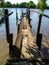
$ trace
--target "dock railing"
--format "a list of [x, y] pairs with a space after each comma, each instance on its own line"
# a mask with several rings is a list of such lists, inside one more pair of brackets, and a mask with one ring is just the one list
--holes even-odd
[[6, 34], [6, 38], [8, 43], [9, 43], [9, 54], [11, 54], [13, 41], [13, 35], [14, 34], [10, 33], [9, 26], [9, 16], [12, 15], [13, 12], [9, 13], [8, 14], [8, 10], [6, 8], [5, 11], [4, 15], [5, 14], [2, 18], [1, 17], [0, 24], [4, 22], [5, 21]]
[[41, 45], [42, 39], [42, 34], [40, 32], [42, 19], [43, 16], [49, 19], [49, 16], [45, 14], [43, 14], [33, 10], [33, 12], [37, 13], [38, 15], [39, 13], [39, 20], [38, 25], [36, 38], [36, 42], [39, 48], [39, 51], [41, 49]]
[[[42, 34], [40, 32], [41, 24], [42, 16], [47, 17], [45, 18], [49, 18], [49, 16], [44, 14], [42, 14], [36, 11], [32, 11], [39, 14], [39, 19], [37, 31], [36, 42], [39, 48], [39, 52], [40, 51], [42, 39]], [[23, 59], [18, 58], [16, 59], [11, 60], [13, 61], [9, 60], [9, 62], [13, 62], [11, 61], [16, 62], [25, 61], [33, 63], [34, 62], [40, 62], [38, 63], [42, 62], [45, 62], [47, 65], [49, 63], [49, 59], [44, 59], [40, 60], [36, 59], [25, 59], [21, 58]], [[27, 13], [24, 14], [27, 14], [27, 18], [29, 19], [29, 25], [30, 23], [30, 10], [27, 10]], [[22, 14], [22, 16], [23, 16], [23, 15]]]
[[[5, 20], [6, 30], [6, 35], [7, 41], [9, 44], [9, 54], [11, 54], [13, 43], [12, 45], [13, 41], [13, 34], [10, 34], [9, 27], [9, 16], [13, 13], [12, 11], [9, 15], [7, 8], [5, 11], [5, 16], [2, 17], [0, 21], [0, 24], [3, 23], [4, 19]], [[39, 17], [39, 21], [38, 26], [37, 35], [36, 42], [39, 48], [39, 50], [40, 50], [42, 38], [42, 34], [38, 33], [40, 32], [41, 22], [42, 16], [44, 16], [48, 18], [49, 18], [49, 16], [45, 15], [46, 14], [42, 14], [38, 13], [40, 14]], [[32, 60], [28, 59], [23, 59], [17, 58], [19, 59], [13, 59], [13, 63], [14, 61], [18, 62], [21, 61], [34, 62], [44, 62], [48, 63], [49, 61], [49, 59], [41, 59], [44, 61], [42, 61], [35, 59], [30, 59]], [[34, 11], [37, 13], [39, 12]], [[10, 62], [11, 62], [11, 61], [10, 60]]]

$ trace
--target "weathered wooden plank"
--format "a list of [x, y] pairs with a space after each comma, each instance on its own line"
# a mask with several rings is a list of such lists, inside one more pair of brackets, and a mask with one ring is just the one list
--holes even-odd
[[[27, 36], [25, 35], [24, 34], [26, 34], [26, 33], [23, 33], [22, 49], [21, 52], [22, 52], [22, 55], [21, 58], [25, 57], [24, 58], [40, 58], [41, 57], [39, 51], [38, 51], [38, 47], [36, 43], [34, 43], [34, 40], [35, 39], [33, 34], [31, 30], [30, 24], [29, 26], [28, 19], [25, 18], [25, 19], [23, 19], [23, 22], [25, 22], [26, 21], [27, 24], [26, 25], [27, 25]], [[23, 29], [25, 31], [25, 29]], [[26, 20], [25, 19], [26, 19]]]

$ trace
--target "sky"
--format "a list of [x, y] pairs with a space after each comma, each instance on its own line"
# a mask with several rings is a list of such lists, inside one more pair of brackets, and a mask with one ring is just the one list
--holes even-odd
[[[33, 1], [36, 5], [38, 2], [38, 0], [5, 0], [6, 3], [8, 1], [11, 2], [12, 4], [17, 3], [26, 2]], [[47, 0], [47, 4], [49, 5], [49, 0]]]
[[5, 0], [5, 2], [8, 1], [12, 3], [12, 4], [15, 3], [27, 2], [32, 1], [36, 4], [38, 3], [38, 0]]
[[49, 7], [49, 0], [47, 0], [47, 3]]

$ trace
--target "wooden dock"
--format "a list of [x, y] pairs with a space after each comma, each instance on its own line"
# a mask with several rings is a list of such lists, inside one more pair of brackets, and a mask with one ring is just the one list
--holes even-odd
[[[8, 55], [9, 57], [8, 57], [8, 61], [4, 62], [3, 64], [0, 65], [4, 65], [4, 63], [7, 65], [7, 64], [9, 65], [12, 62], [12, 64], [14, 59], [17, 59], [18, 58], [19, 59], [20, 58], [20, 59], [36, 59], [40, 61], [42, 61], [40, 52], [36, 43], [33, 33], [28, 20], [28, 18], [25, 17], [23, 18], [22, 18], [22, 20], [18, 26], [18, 33], [17, 33], [17, 37], [16, 37], [15, 44], [14, 44], [12, 49], [13, 49], [13, 51], [11, 56]], [[35, 63], [33, 62], [32, 64], [31, 62], [30, 63], [25, 61], [25, 62], [24, 61], [23, 62], [22, 61], [18, 63], [16, 62], [17, 65], [19, 65], [19, 64], [22, 65], [25, 64], [25, 65], [28, 65], [29, 64], [29, 65], [34, 65]], [[37, 62], [36, 65], [41, 65], [41, 64], [46, 65], [45, 63], [41, 62], [41, 64]], [[7, 58], [4, 59], [7, 60]], [[11, 62], [8, 62], [11, 61]], [[8, 63], [9, 63], [9, 64]]]
[[[7, 37], [7, 41], [6, 40], [4, 40], [7, 43], [8, 42], [9, 43], [8, 46], [7, 45], [4, 45], [5, 49], [3, 51], [1, 50], [2, 52], [1, 53], [3, 53], [5, 51], [5, 55], [4, 54], [1, 54], [1, 62], [0, 62], [0, 65], [23, 65], [24, 64], [24, 65], [47, 65], [49, 63], [46, 61], [48, 59], [44, 60], [41, 57], [42, 52], [40, 52], [40, 48], [41, 48], [42, 34], [39, 33], [40, 32], [41, 18], [42, 18], [42, 15], [40, 14], [40, 16], [39, 16], [39, 25], [38, 25], [38, 30], [37, 30], [37, 40], [35, 40], [34, 36], [31, 28], [31, 25], [30, 25], [30, 14], [27, 14], [27, 16], [26, 17], [24, 16], [22, 18], [20, 24], [18, 24], [18, 31], [17, 31], [17, 35], [15, 35], [15, 37], [13, 35], [12, 33], [10, 33], [10, 31], [9, 31], [9, 21], [8, 21], [8, 15], [7, 18], [5, 19], [5, 25], [6, 25], [6, 37]], [[7, 15], [8, 14], [8, 10], [5, 10], [5, 12], [6, 14], [5, 15]], [[4, 60], [2, 59], [2, 56], [3, 56], [3, 58], [6, 59]], [[42, 50], [44, 51], [45, 54], [45, 52], [42, 47]], [[13, 38], [15, 38], [13, 39]], [[15, 40], [13, 41], [13, 40]], [[15, 42], [13, 43], [13, 42]], [[37, 45], [39, 45], [37, 46]], [[29, 13], [29, 12], [28, 12]], [[10, 14], [9, 14], [10, 15]], [[24, 15], [24, 14], [23, 14]], [[28, 15], [29, 15], [29, 16]], [[1, 21], [2, 22], [2, 21]], [[16, 39], [15, 39], [16, 38]], [[47, 53], [47, 52], [46, 52]], [[45, 56], [44, 56], [45, 57]], [[4, 61], [4, 62], [3, 61]], [[44, 62], [43, 61], [44, 61]], [[3, 62], [3, 63], [2, 63]]]
[[[22, 62], [21, 60], [19, 63], [15, 61], [17, 61], [20, 59], [37, 59], [37, 61], [42, 61], [41, 57], [40, 52], [38, 49], [38, 47], [35, 41], [35, 40], [32, 30], [28, 21], [28, 18], [24, 18], [26, 17], [22, 18], [22, 20], [19, 25], [18, 28], [19, 28], [15, 42], [14, 47], [13, 45], [13, 50], [12, 57], [11, 55], [6, 63], [6, 65], [9, 64], [7, 65], [11, 64], [9, 63], [14, 64], [13, 62], [17, 63], [15, 64], [18, 65], [20, 64], [21, 65], [25, 64], [26, 65], [30, 64], [28, 65], [34, 65], [36, 63], [36, 65], [42, 65], [40, 64], [47, 65], [43, 62], [39, 62], [41, 63], [37, 62], [37, 63], [35, 62], [31, 63], [30, 61], [30, 63], [25, 61]], [[16, 60], [16, 59], [17, 59], [18, 60]]]
[[[41, 61], [41, 56], [39, 51], [38, 48], [37, 44], [36, 44], [34, 36], [29, 23], [27, 18], [23, 17], [25, 18], [22, 18], [22, 20], [20, 24], [19, 23], [19, 28], [16, 40], [15, 41], [14, 47], [13, 50], [13, 55], [12, 59], [9, 59], [12, 61], [17, 58], [20, 59], [18, 58], [23, 59], [36, 59], [40, 61]], [[19, 62], [18, 65], [20, 64], [21, 65], [26, 64], [24, 65], [28, 65], [28, 64], [25, 60], [25, 62]], [[40, 65], [40, 63], [37, 63], [37, 65], [39, 64]], [[29, 65], [31, 65], [31, 63], [29, 63]], [[33, 64], [32, 63], [32, 65], [33, 65]]]
[[24, 58], [40, 58], [41, 57], [39, 52], [37, 44], [35, 43], [35, 39], [30, 26], [27, 18], [23, 18], [20, 24], [19, 25], [19, 29], [15, 43], [15, 45], [13, 45], [17, 48], [17, 52], [15, 49], [15, 53], [18, 54], [22, 53], [21, 54], [20, 56], [19, 54], [19, 57]]
[[23, 29], [22, 27], [22, 38], [23, 36], [22, 41], [22, 47], [21, 54], [21, 58], [40, 58], [41, 57], [36, 43], [35, 44], [35, 39], [32, 31], [30, 25], [28, 21], [29, 20], [25, 18], [24, 17], [22, 22], [25, 22], [26, 20], [27, 25], [27, 29]]

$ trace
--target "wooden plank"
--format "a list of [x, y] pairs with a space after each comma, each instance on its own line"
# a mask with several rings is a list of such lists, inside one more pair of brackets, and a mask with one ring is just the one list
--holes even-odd
[[[14, 46], [14, 52], [17, 57], [13, 58], [15, 60], [15, 58], [17, 58], [18, 57], [18, 59], [22, 59], [23, 60], [24, 59], [25, 60], [26, 59], [26, 61], [22, 62], [21, 60], [19, 60], [20, 61], [20, 65], [22, 65], [26, 63], [26, 64], [29, 64], [29, 65], [40, 65], [43, 64], [43, 65], [46, 65], [44, 62], [41, 62], [39, 63], [39, 62], [33, 62], [33, 63], [29, 62], [27, 63], [27, 59], [32, 59], [33, 58], [33, 59], [37, 59], [37, 60], [42, 61], [42, 59], [41, 59], [40, 51], [38, 50], [38, 47], [37, 44], [34, 42], [35, 41], [35, 39], [33, 34], [30, 25], [29, 26], [28, 19], [24, 18], [22, 20], [20, 25], [19, 30], [17, 34], [17, 37], [15, 42], [15, 46]], [[27, 28], [23, 28], [24, 24], [23, 22], [26, 22], [26, 24], [27, 26], [26, 26]], [[12, 60], [11, 61], [12, 62]], [[24, 62], [26, 62], [24, 63]], [[33, 61], [33, 60], [32, 60]], [[15, 61], [14, 61], [15, 62]], [[17, 63], [17, 62], [16, 62]]]
[[[24, 18], [22, 19], [17, 37], [17, 39], [16, 39], [15, 45], [17, 48], [19, 48], [20, 53], [21, 52], [22, 55], [21, 56], [22, 59], [24, 55], [25, 58], [40, 58], [41, 56], [40, 56], [40, 52], [38, 51], [38, 47], [36, 43], [34, 43], [34, 36], [31, 30], [31, 28], [28, 22], [28, 19]], [[27, 29], [22, 28], [25, 26], [27, 27]], [[20, 49], [20, 47], [22, 47], [22, 50]], [[24, 23], [27, 25], [24, 25]], [[16, 50], [15, 52], [17, 52]], [[22, 56], [23, 55], [23, 56]]]

